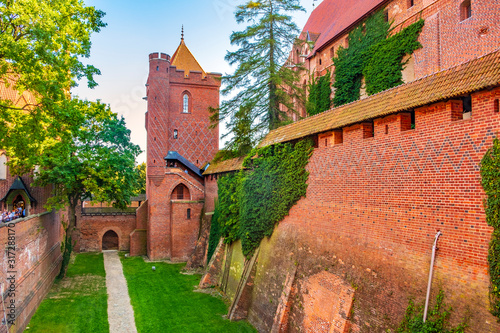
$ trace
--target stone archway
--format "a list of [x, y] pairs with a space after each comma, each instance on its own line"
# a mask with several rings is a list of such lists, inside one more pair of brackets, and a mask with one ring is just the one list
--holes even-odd
[[119, 238], [116, 232], [112, 230], [109, 230], [103, 235], [102, 240], [102, 250], [119, 250]]

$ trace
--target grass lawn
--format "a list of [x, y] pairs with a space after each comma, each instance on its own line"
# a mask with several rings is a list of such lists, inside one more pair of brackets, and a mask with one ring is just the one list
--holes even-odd
[[61, 280], [57, 280], [48, 295], [42, 302], [27, 327], [26, 332], [69, 333], [82, 333], [87, 332], [91, 333], [110, 332], [107, 317], [107, 300], [104, 264], [102, 253], [77, 254], [69, 266], [66, 277]]
[[[222, 318], [222, 315], [227, 314], [228, 309], [222, 300], [203, 293], [193, 292], [194, 287], [200, 282], [200, 275], [184, 275], [179, 273], [184, 264], [148, 263], [139, 257], [124, 258], [122, 254], [121, 258], [131, 300], [135, 315], [136, 326], [139, 333], [176, 332], [257, 332], [249, 323], [243, 321], [233, 322]], [[156, 271], [152, 271], [152, 265], [156, 266]]]

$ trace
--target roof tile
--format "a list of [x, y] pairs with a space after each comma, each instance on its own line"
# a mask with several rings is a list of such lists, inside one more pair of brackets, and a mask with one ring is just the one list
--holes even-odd
[[417, 107], [466, 94], [486, 88], [500, 85], [500, 50], [491, 53], [455, 67], [451, 68], [403, 85], [398, 86], [368, 97], [301, 120], [286, 126], [281, 127], [270, 132], [259, 145], [261, 147], [278, 143], [290, 141], [311, 135], [350, 125], [390, 114], [412, 109]]

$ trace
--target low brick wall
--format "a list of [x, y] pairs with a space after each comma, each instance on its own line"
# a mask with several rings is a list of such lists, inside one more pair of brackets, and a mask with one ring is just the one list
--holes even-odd
[[104, 234], [108, 231], [113, 231], [118, 235], [119, 249], [121, 251], [130, 251], [130, 235], [136, 228], [136, 213], [115, 213], [111, 214], [82, 214], [77, 220], [77, 227], [80, 231], [79, 246], [79, 252], [98, 252], [102, 251], [102, 241]]
[[[38, 306], [48, 292], [55, 278], [59, 272], [62, 259], [60, 249], [62, 236], [61, 219], [61, 213], [51, 212], [20, 219], [8, 224], [0, 224], [0, 243], [5, 250], [1, 252], [2, 258], [0, 264], [0, 280], [4, 293], [1, 298], [7, 309], [7, 318], [9, 323], [12, 318], [15, 324], [10, 328], [10, 332], [22, 332], [27, 325]], [[0, 325], [0, 332], [7, 331], [6, 326]], [[4, 317], [3, 307], [0, 307], [0, 317]]]

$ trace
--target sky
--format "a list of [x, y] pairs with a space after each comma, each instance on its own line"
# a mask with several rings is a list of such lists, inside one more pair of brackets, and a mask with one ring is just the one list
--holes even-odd
[[[87, 5], [96, 7], [106, 13], [104, 20], [108, 25], [99, 32], [91, 36], [92, 46], [90, 58], [81, 60], [85, 63], [91, 64], [100, 69], [101, 75], [96, 77], [98, 86], [93, 89], [88, 88], [85, 81], [80, 82], [78, 87], [72, 88], [72, 94], [81, 98], [94, 101], [98, 99], [111, 106], [112, 111], [124, 116], [128, 127], [131, 131], [131, 140], [144, 151], [138, 158], [139, 163], [146, 162], [146, 133], [144, 120], [147, 104], [143, 98], [146, 92], [145, 85], [148, 73], [148, 55], [153, 52], [161, 52], [173, 55], [180, 42], [182, 24], [184, 27], [185, 43], [206, 72], [231, 73], [233, 69], [223, 60], [227, 50], [236, 50], [230, 43], [229, 39], [232, 32], [246, 29], [244, 25], [238, 25], [233, 17], [236, 5], [246, 2], [242, 0], [186, 0], [182, 1], [164, 0], [84, 0]], [[315, 5], [319, 4], [322, 0], [299, 0], [307, 12], [294, 13], [294, 21], [301, 30]], [[223, 124], [220, 128], [220, 135], [225, 129]]]

